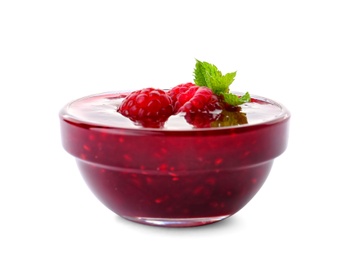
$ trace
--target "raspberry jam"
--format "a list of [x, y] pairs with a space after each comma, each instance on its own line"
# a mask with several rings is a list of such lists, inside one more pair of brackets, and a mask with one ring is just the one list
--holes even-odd
[[287, 146], [289, 113], [283, 106], [269, 99], [254, 96], [251, 102], [242, 106], [242, 112], [246, 114], [248, 123], [236, 126], [195, 129], [184, 120], [181, 114], [169, 119], [164, 128], [156, 129], [137, 126], [117, 112], [118, 106], [126, 93], [104, 93], [83, 98], [70, 103], [60, 111], [62, 140], [65, 150], [75, 157], [80, 171], [89, 187], [102, 203], [117, 214], [127, 219], [144, 224], [177, 227], [197, 226], [213, 223], [233, 215], [248, 203], [262, 186], [270, 171], [274, 158], [283, 153]]

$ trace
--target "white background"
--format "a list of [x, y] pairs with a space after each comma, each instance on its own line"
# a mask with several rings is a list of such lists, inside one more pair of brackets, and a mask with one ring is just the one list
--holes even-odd
[[[358, 216], [357, 123], [358, 107], [356, 95], [358, 86], [358, 9], [354, 0], [246, 1], [213, 0], [167, 1], [154, 0], [110, 1], [45, 1], [35, 0], [31, 1], [1, 0], [0, 5], [0, 152], [0, 259], [290, 259], [358, 259]], [[289, 148], [276, 160], [268, 180], [254, 199], [241, 211], [227, 220], [216, 224], [198, 228], [170, 229], [145, 226], [123, 220], [104, 207], [92, 194], [82, 180], [73, 158], [62, 149], [60, 138], [58, 112], [69, 101], [89, 94], [122, 89], [134, 89], [151, 86], [166, 88], [192, 80], [195, 58], [216, 64], [224, 72], [238, 71], [237, 78], [232, 89], [275, 99], [288, 107], [292, 114]]]

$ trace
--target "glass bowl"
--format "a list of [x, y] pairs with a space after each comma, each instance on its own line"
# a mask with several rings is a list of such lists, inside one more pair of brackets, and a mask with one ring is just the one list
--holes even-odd
[[266, 104], [275, 109], [264, 110], [267, 119], [254, 118], [246, 124], [234, 126], [207, 128], [145, 128], [128, 123], [116, 110], [121, 99], [126, 96], [127, 92], [108, 92], [82, 98], [69, 103], [60, 111], [60, 122], [63, 148], [70, 154], [74, 156], [80, 171], [88, 186], [99, 200], [112, 211], [125, 219], [144, 224], [171, 227], [187, 227], [204, 225], [217, 222], [235, 214], [247, 204], [261, 188], [269, 173], [275, 158], [285, 151], [288, 139], [288, 127], [290, 115], [286, 108], [273, 100], [253, 95], [252, 104]]

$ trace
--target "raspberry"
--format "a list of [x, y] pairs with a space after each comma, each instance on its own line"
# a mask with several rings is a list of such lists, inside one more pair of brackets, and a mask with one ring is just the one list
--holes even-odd
[[163, 127], [165, 122], [173, 113], [173, 106], [171, 98], [164, 90], [152, 88], [143, 88], [145, 89], [138, 90], [131, 93], [125, 98], [119, 107], [117, 111], [137, 124], [146, 127], [151, 127], [158, 128]]
[[[196, 85], [190, 82], [188, 83], [177, 85], [177, 86], [173, 88], [168, 91], [168, 94], [172, 99], [173, 104], [175, 105], [177, 101], [178, 96], [183, 93], [187, 91], [190, 88], [196, 86]], [[175, 111], [175, 106], [174, 109]]]
[[168, 91], [168, 95], [171, 96], [174, 106], [174, 113], [185, 112], [203, 112], [212, 111], [220, 107], [218, 98], [212, 91], [212, 90], [206, 87], [199, 87], [192, 83], [187, 83], [185, 84], [181, 84]]

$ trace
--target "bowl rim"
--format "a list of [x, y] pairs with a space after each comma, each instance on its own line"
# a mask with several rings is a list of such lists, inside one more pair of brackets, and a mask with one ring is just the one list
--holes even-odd
[[[239, 129], [246, 130], [257, 127], [257, 126], [270, 125], [278, 123], [289, 120], [291, 118], [291, 114], [289, 110], [281, 103], [269, 98], [264, 97], [259, 95], [254, 95], [250, 94], [251, 98], [255, 100], [271, 104], [280, 108], [281, 112], [275, 118], [268, 120], [260, 122], [255, 123], [251, 123], [240, 125], [220, 127], [181, 129], [154, 128], [146, 127], [127, 127], [111, 126], [99, 123], [95, 123], [89, 120], [83, 120], [68, 112], [68, 110], [72, 104], [81, 100], [93, 97], [108, 95], [126, 95], [134, 90], [124, 90], [122, 91], [112, 91], [102, 92], [84, 96], [71, 101], [61, 108], [59, 113], [60, 119], [66, 122], [71, 124], [82, 125], [83, 127], [97, 129], [105, 129], [108, 131], [121, 131], [146, 132], [175, 133], [179, 132], [183, 133], [188, 132], [213, 132], [228, 131], [235, 129]], [[242, 95], [245, 93], [236, 91], [231, 92], [238, 95]]]

